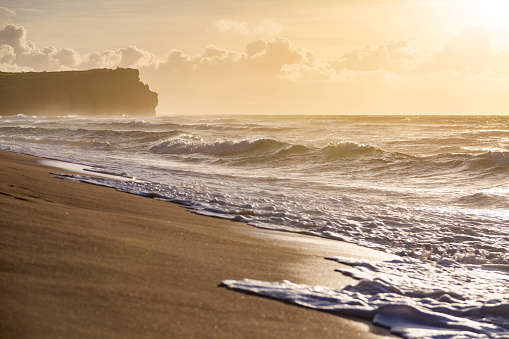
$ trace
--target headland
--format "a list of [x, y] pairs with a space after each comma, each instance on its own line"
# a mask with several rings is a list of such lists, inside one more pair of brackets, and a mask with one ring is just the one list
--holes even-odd
[[158, 102], [158, 94], [150, 90], [148, 86], [140, 81], [138, 69], [119, 68], [115, 69], [96, 69], [84, 71], [41, 72], [6, 73], [0, 71], [0, 116], [8, 116], [20, 114], [42, 116], [60, 116], [70, 115], [103, 116], [129, 115], [138, 116], [155, 116]]

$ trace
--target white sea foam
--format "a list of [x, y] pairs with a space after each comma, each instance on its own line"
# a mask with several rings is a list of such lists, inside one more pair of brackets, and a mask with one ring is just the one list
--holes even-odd
[[416, 260], [404, 259], [385, 262], [369, 262], [344, 258], [329, 258], [353, 267], [347, 269], [339, 267], [338, 271], [361, 280], [358, 284], [348, 286], [341, 290], [335, 290], [319, 286], [311, 286], [295, 284], [288, 281], [267, 282], [248, 279], [240, 280], [225, 280], [221, 283], [229, 288], [252, 293], [332, 313], [365, 318], [378, 325], [388, 328], [394, 333], [407, 338], [441, 338], [445, 339], [468, 338], [504, 338], [509, 336], [509, 274], [489, 274], [481, 266], [464, 266], [449, 260], [441, 262], [424, 262]]

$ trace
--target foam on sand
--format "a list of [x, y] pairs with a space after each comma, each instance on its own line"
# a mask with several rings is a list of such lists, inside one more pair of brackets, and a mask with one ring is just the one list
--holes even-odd
[[[411, 339], [424, 338], [441, 338], [448, 339], [471, 338], [509, 338], [509, 275], [501, 270], [488, 272], [482, 265], [460, 265], [451, 260], [436, 262], [428, 262], [406, 258], [388, 261], [370, 261], [339, 257], [329, 258], [350, 268], [340, 267], [338, 271], [361, 281], [355, 285], [351, 285], [339, 290], [326, 287], [295, 284], [289, 281], [269, 282], [249, 279], [239, 280], [223, 280], [222, 285], [232, 289], [253, 293], [306, 307], [331, 313], [364, 318], [376, 324], [390, 329], [392, 333]], [[488, 295], [488, 299], [482, 299]]]

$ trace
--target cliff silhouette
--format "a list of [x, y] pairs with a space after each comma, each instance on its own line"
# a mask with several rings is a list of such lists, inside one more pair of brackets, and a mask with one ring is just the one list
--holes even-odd
[[23, 114], [41, 116], [72, 115], [82, 115], [95, 116], [104, 115], [108, 116], [121, 115], [154, 116], [156, 113], [155, 109], [158, 103], [158, 94], [149, 90], [148, 85], [142, 83], [139, 78], [139, 71], [135, 69], [118, 68], [114, 69], [96, 69], [84, 71], [42, 72], [10, 73], [0, 72], [0, 116]]

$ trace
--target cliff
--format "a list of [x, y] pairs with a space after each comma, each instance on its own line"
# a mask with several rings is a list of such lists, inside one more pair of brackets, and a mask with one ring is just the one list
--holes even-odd
[[118, 68], [114, 70], [108, 69], [97, 69], [85, 71], [45, 72], [11, 73], [0, 72], [0, 116], [23, 114], [27, 115], [48, 116], [77, 114], [82, 115], [125, 115], [152, 116], [156, 114], [155, 109], [158, 103], [158, 97], [157, 93], [150, 91], [148, 85], [142, 83], [139, 78], [139, 71], [135, 69], [128, 69]]

